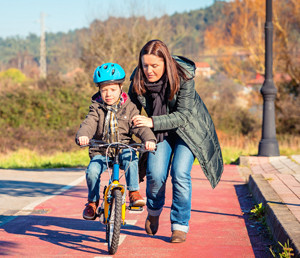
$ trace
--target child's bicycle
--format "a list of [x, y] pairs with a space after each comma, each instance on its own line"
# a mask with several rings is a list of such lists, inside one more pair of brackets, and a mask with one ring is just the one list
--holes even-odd
[[[136, 152], [137, 151], [141, 153], [146, 152], [144, 145], [139, 143], [129, 144], [124, 144], [119, 142], [111, 143], [106, 143], [102, 141], [96, 140], [91, 140], [89, 144], [81, 147], [89, 146], [96, 149], [101, 148], [106, 148], [106, 157], [108, 157], [108, 151], [110, 148], [114, 151], [112, 164], [110, 164], [106, 167], [112, 167], [112, 173], [111, 173], [108, 185], [104, 187], [103, 194], [103, 202], [98, 208], [96, 213], [102, 223], [106, 225], [106, 240], [108, 244], [108, 252], [111, 254], [115, 254], [118, 248], [119, 242], [120, 233], [121, 225], [125, 223], [126, 199], [126, 187], [118, 181], [120, 180], [119, 172], [119, 154], [120, 150], [125, 149], [129, 149]], [[128, 209], [135, 209], [142, 210], [142, 207], [130, 207], [129, 205]]]

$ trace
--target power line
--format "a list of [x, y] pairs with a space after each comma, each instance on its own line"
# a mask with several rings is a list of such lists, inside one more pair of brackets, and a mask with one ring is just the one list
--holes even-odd
[[43, 13], [41, 13], [41, 30], [40, 47], [40, 77], [42, 78], [46, 78], [47, 76], [46, 58], [46, 50], [45, 33], [44, 20], [45, 14]]

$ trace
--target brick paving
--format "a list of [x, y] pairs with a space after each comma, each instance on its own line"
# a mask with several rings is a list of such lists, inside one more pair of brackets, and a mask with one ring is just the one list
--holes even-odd
[[249, 182], [249, 187], [255, 199], [259, 202], [263, 202], [266, 208], [267, 214], [267, 222], [276, 240], [286, 244], [288, 238], [295, 252], [295, 257], [300, 257], [300, 172], [300, 155], [292, 155], [290, 158], [285, 156], [273, 157], [244, 156], [240, 157], [240, 171], [246, 178]]

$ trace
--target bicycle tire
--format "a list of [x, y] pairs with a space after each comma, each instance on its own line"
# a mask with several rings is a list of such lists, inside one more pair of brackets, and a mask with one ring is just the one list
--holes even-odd
[[111, 210], [110, 209], [110, 214], [109, 221], [106, 226], [106, 232], [107, 236], [106, 236], [108, 244], [108, 250], [109, 254], [115, 254], [118, 248], [121, 227], [122, 215], [122, 194], [120, 189], [114, 189], [112, 193], [112, 202], [110, 206]]

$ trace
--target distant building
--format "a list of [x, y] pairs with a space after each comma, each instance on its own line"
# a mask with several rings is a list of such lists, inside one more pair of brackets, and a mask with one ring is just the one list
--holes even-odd
[[196, 76], [201, 76], [205, 78], [211, 78], [211, 76], [214, 72], [211, 68], [211, 67], [208, 63], [204, 62], [195, 62], [196, 68]]
[[[264, 75], [257, 73], [255, 78], [252, 79], [246, 82], [246, 85], [252, 87], [259, 86], [260, 88], [263, 84], [265, 79]], [[291, 77], [288, 74], [276, 73], [273, 79], [275, 83], [285, 82], [289, 82], [291, 81]]]
[[265, 78], [263, 77], [265, 76], [259, 73], [256, 73], [256, 74], [255, 78], [251, 79], [248, 81], [246, 83], [247, 86], [262, 86], [263, 83]]

